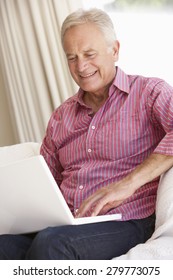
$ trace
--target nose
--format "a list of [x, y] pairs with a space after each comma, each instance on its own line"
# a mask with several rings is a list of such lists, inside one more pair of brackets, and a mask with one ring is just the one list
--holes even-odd
[[87, 61], [86, 60], [82, 58], [78, 58], [77, 61], [77, 68], [78, 72], [84, 72], [82, 71], [86, 70], [87, 66]]

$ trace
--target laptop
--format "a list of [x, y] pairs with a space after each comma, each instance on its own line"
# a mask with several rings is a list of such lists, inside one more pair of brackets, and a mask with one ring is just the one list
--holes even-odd
[[102, 216], [88, 217], [74, 218], [50, 170], [42, 155], [38, 155], [9, 164], [3, 165], [0, 166], [0, 234], [19, 234], [37, 232], [49, 226], [76, 225], [87, 223], [93, 223], [114, 220], [121, 220], [121, 214], [103, 215]]

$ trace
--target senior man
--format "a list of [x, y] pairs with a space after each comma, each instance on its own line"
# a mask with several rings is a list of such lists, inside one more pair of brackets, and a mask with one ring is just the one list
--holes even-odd
[[68, 226], [48, 228], [38, 233], [32, 239], [28, 236], [4, 235], [0, 237], [0, 259], [9, 259], [110, 259], [125, 253], [134, 246], [147, 240], [154, 231], [155, 219], [155, 205], [159, 176], [173, 165], [173, 88], [161, 79], [144, 77], [137, 75], [128, 75], [115, 65], [118, 59], [119, 51], [119, 43], [116, 37], [112, 21], [106, 13], [97, 9], [92, 9], [88, 11], [79, 10], [69, 15], [65, 20], [62, 26], [62, 43], [67, 59], [70, 72], [73, 78], [79, 87], [79, 91], [53, 112], [48, 125], [45, 137], [42, 144], [41, 151], [73, 214], [78, 217], [117, 213], [122, 213], [122, 220], [75, 226]]

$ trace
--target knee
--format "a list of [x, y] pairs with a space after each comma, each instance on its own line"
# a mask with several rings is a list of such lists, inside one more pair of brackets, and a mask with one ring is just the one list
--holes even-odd
[[32, 245], [28, 251], [26, 257], [26, 259], [41, 260], [52, 260], [77, 259], [74, 255], [74, 251], [72, 247], [71, 237], [65, 225], [64, 227], [62, 227], [48, 228], [38, 233], [34, 239], [32, 243]]
[[34, 259], [32, 260], [39, 259], [37, 260], [46, 259], [44, 256], [47, 255], [50, 249], [52, 241], [51, 239], [52, 233], [52, 229], [50, 228], [46, 228], [38, 233], [35, 237], [30, 248], [27, 253], [26, 258], [27, 259]]
[[72, 257], [70, 254], [69, 258], [65, 255], [69, 255], [67, 245], [69, 241], [68, 234], [66, 234], [66, 232], [65, 227], [58, 227], [52, 228], [50, 227], [39, 232], [34, 239], [30, 248], [27, 253], [26, 258], [26, 259], [33, 260], [55, 260], [68, 259]]

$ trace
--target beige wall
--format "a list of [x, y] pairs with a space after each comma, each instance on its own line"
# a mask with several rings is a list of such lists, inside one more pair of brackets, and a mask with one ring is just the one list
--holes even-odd
[[12, 124], [11, 122], [9, 109], [8, 105], [7, 98], [5, 90], [4, 81], [3, 81], [1, 69], [0, 70], [0, 146], [3, 146], [15, 144], [15, 137], [13, 131]]

